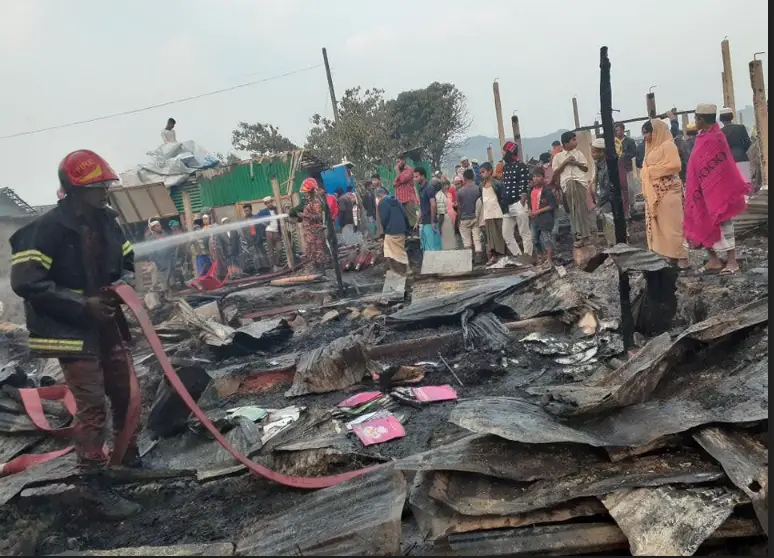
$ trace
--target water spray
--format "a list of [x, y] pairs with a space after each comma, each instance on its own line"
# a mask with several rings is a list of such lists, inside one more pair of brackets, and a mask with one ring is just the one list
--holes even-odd
[[197, 230], [168, 235], [160, 238], [156, 238], [137, 243], [133, 246], [136, 257], [141, 257], [182, 244], [188, 243], [201, 238], [207, 238], [215, 234], [221, 234], [246, 228], [259, 224], [287, 219], [288, 214], [280, 214], [278, 215], [258, 218], [215, 225]]

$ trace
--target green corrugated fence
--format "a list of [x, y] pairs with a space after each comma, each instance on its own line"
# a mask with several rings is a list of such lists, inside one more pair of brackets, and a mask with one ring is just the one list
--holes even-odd
[[[270, 162], [265, 160], [259, 163], [254, 161], [229, 167], [221, 174], [215, 174], [211, 171], [202, 173], [199, 178], [199, 190], [201, 194], [201, 206], [208, 207], [214, 207], [234, 204], [245, 201], [254, 200], [273, 195], [271, 179], [276, 177], [282, 189], [282, 194], [286, 191], [284, 185], [289, 178], [291, 160], [288, 156], [287, 160], [276, 159]], [[302, 182], [309, 175], [302, 169], [297, 169], [293, 181], [292, 191], [297, 193]], [[211, 178], [206, 178], [206, 174], [212, 174]]]

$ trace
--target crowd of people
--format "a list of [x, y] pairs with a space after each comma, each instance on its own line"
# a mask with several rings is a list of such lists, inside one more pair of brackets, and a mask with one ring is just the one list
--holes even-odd
[[[553, 265], [560, 213], [569, 221], [574, 247], [582, 247], [612, 228], [613, 187], [605, 154], [606, 138], [596, 137], [590, 145], [591, 162], [578, 147], [578, 136], [573, 132], [566, 132], [535, 160], [523, 161], [516, 142], [508, 141], [502, 147], [502, 159], [495, 165], [463, 156], [451, 176], [438, 172], [431, 176], [423, 165], [412, 168], [404, 157], [397, 157], [392, 192], [385, 187], [379, 174], [373, 174], [368, 182], [329, 193], [317, 179], [307, 178], [300, 187], [301, 201], [296, 208], [284, 207], [289, 219], [259, 222], [239, 230], [217, 230], [230, 221], [225, 217], [218, 221], [207, 211], [195, 223], [194, 229], [213, 229], [210, 236], [152, 257], [159, 271], [172, 282], [185, 276], [174, 270], [194, 262], [193, 275], [212, 273], [218, 277], [279, 270], [287, 264], [282, 229], [288, 227], [293, 248], [320, 271], [326, 266], [328, 234], [336, 233], [340, 245], [359, 245], [366, 239], [383, 238], [384, 255], [393, 269], [408, 271], [407, 238], [416, 235], [422, 251], [471, 249], [475, 263], [493, 264], [506, 255], [527, 263]], [[643, 140], [639, 144], [629, 136], [623, 123], [615, 123], [613, 141], [618, 159], [618, 174], [625, 217], [629, 219], [640, 191], [644, 200], [647, 244], [650, 249], [675, 262], [682, 269], [689, 269], [688, 248], [706, 247], [709, 257], [705, 271], [737, 272], [732, 218], [744, 208], [752, 172], [749, 153], [753, 144], [745, 126], [735, 123], [730, 109], [704, 104], [697, 106], [695, 123], [681, 131], [675, 113], [646, 121], [642, 127]], [[254, 215], [251, 203], [242, 206], [244, 220], [275, 216], [278, 212], [272, 197], [264, 198], [264, 208]], [[148, 238], [160, 238], [166, 234], [156, 219], [149, 223]], [[168, 223], [175, 233], [180, 229], [178, 222]]]
[[[396, 161], [393, 195], [386, 191], [377, 175], [363, 190], [374, 194], [376, 210], [371, 209], [379, 236], [384, 235], [384, 255], [399, 270], [407, 268], [406, 237], [417, 235], [422, 251], [472, 249], [475, 262], [492, 264], [505, 255], [551, 265], [556, 244], [560, 211], [568, 216], [575, 248], [592, 243], [595, 236], [613, 227], [613, 186], [605, 154], [606, 140], [600, 136], [591, 143], [591, 163], [579, 148], [576, 133], [567, 132], [536, 160], [524, 163], [514, 142], [506, 142], [502, 149], [502, 159], [496, 166], [463, 156], [452, 177], [439, 173], [430, 178], [423, 167], [411, 168], [402, 157]], [[629, 219], [640, 192], [644, 201], [647, 245], [649, 249], [669, 259], [681, 269], [689, 269], [688, 249], [706, 248], [709, 259], [701, 272], [735, 273], [739, 268], [736, 258], [732, 218], [744, 209], [754, 176], [749, 154], [754, 146], [745, 127], [734, 122], [732, 110], [702, 103], [696, 110], [695, 123], [681, 131], [675, 113], [646, 121], [641, 128], [643, 139], [639, 144], [629, 136], [623, 123], [615, 123], [613, 141], [618, 160], [617, 172], [625, 218]]]

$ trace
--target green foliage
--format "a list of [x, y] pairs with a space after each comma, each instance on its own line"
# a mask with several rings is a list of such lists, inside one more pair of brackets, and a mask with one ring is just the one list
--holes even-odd
[[232, 144], [235, 149], [252, 154], [262, 155], [266, 155], [291, 151], [297, 149], [297, 146], [289, 139], [281, 134], [278, 127], [268, 124], [259, 123], [249, 124], [246, 122], [240, 122], [237, 128], [232, 133]]
[[398, 144], [390, 135], [391, 125], [382, 90], [355, 88], [346, 90], [339, 103], [337, 123], [316, 113], [311, 119], [313, 126], [309, 133], [306, 147], [322, 158], [335, 163], [345, 158], [354, 164], [356, 173], [363, 176], [378, 164], [395, 157], [398, 151]]
[[[391, 165], [398, 154], [411, 149], [421, 148], [429, 155], [433, 169], [440, 169], [442, 159], [460, 144], [470, 125], [465, 96], [453, 84], [436, 82], [423, 89], [402, 92], [395, 100], [385, 100], [383, 89], [348, 88], [338, 102], [338, 123], [317, 113], [312, 116], [305, 147], [323, 160], [335, 165], [345, 159], [355, 164], [354, 171], [359, 178], [365, 178], [380, 165]], [[278, 128], [268, 124], [240, 122], [232, 134], [232, 144], [238, 150], [261, 154], [289, 151], [297, 148], [292, 141], [281, 134]]]
[[462, 142], [471, 122], [466, 107], [465, 95], [452, 84], [435, 82], [423, 89], [401, 92], [396, 99], [387, 103], [392, 125], [392, 135], [397, 138], [403, 150], [422, 146], [428, 154], [434, 169], [440, 169], [443, 158]]

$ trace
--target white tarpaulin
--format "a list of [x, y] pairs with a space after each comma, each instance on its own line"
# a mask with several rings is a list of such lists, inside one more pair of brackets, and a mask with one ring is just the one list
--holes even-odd
[[139, 165], [134, 169], [121, 173], [120, 177], [123, 186], [134, 186], [163, 182], [168, 188], [182, 183], [195, 171], [216, 166], [219, 162], [216, 157], [193, 141], [185, 141], [174, 143], [165, 144], [146, 154], [151, 158], [150, 162]]

